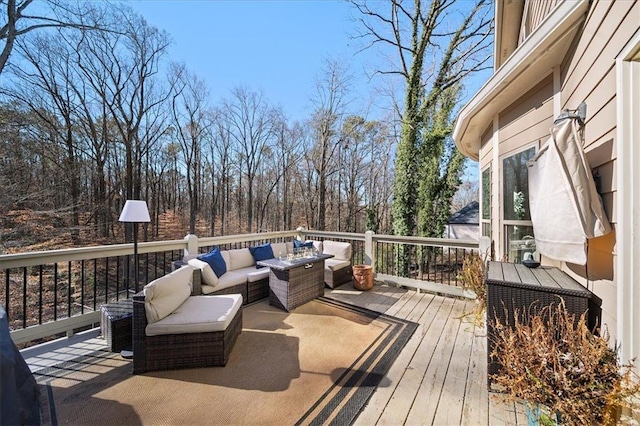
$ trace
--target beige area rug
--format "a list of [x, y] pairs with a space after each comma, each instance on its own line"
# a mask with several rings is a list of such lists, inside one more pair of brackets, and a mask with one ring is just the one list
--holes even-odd
[[288, 313], [270, 306], [265, 301], [243, 308], [243, 329], [225, 367], [167, 371], [132, 375], [130, 362], [113, 353], [99, 351], [46, 369], [35, 374], [44, 396], [43, 419], [45, 424], [72, 424], [91, 425], [102, 424], [135, 425], [258, 424], [263, 425], [312, 424], [349, 424], [355, 419], [377, 386], [389, 385], [385, 375], [392, 363], [415, 330], [416, 324], [321, 297]]

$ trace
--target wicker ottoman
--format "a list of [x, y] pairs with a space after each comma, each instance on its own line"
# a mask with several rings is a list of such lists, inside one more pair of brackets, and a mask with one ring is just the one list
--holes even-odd
[[107, 344], [108, 348], [111, 352], [119, 352], [123, 349], [132, 347], [132, 324], [133, 308], [132, 299], [126, 299], [115, 302], [106, 304], [101, 306], [101, 333]]

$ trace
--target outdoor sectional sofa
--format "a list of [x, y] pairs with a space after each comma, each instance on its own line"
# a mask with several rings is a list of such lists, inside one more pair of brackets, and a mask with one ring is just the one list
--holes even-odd
[[[284, 256], [294, 249], [293, 241], [268, 244], [271, 250], [259, 252], [255, 250], [267, 246], [263, 245], [250, 248], [223, 250], [218, 251], [224, 263], [223, 268], [224, 272], [218, 275], [207, 261], [202, 259], [205, 254], [187, 256], [181, 261], [174, 263], [174, 269], [187, 263], [194, 268], [193, 287], [194, 294], [214, 295], [231, 294], [241, 294], [245, 305], [269, 297], [269, 268], [256, 268], [256, 261], [269, 259], [263, 255], [268, 251], [273, 257]], [[309, 240], [305, 242], [321, 252], [335, 256], [325, 261], [324, 281], [327, 286], [332, 288], [350, 281], [352, 273], [351, 264], [351, 257], [352, 251], [350, 243], [327, 240], [323, 241], [315, 241]]]

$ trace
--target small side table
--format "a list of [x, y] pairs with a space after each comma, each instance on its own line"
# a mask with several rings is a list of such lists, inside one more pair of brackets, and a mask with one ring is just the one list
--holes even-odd
[[132, 299], [126, 299], [106, 304], [101, 306], [101, 334], [107, 343], [108, 349], [112, 352], [119, 352], [123, 349], [132, 347], [132, 324], [133, 308]]

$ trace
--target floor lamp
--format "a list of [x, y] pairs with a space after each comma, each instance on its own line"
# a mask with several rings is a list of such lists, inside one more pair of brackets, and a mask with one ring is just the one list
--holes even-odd
[[[135, 281], [136, 294], [138, 291], [139, 268], [138, 255], [138, 223], [145, 222], [151, 222], [146, 202], [141, 200], [127, 200], [123, 207], [118, 220], [121, 222], [129, 222], [133, 223], [133, 258], [135, 263], [134, 267], [136, 276]], [[129, 359], [133, 358], [133, 353], [129, 347], [120, 351], [120, 355], [124, 358]]]
[[139, 290], [138, 286], [139, 276], [139, 267], [137, 243], [138, 223], [150, 222], [150, 218], [146, 202], [141, 200], [127, 200], [120, 215], [119, 220], [121, 222], [129, 222], [133, 223], [134, 254], [135, 284], [135, 288], [136, 294]]

